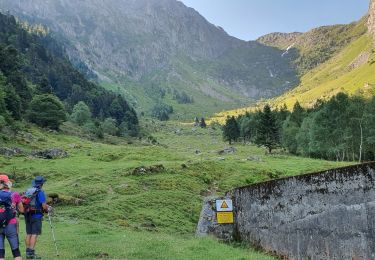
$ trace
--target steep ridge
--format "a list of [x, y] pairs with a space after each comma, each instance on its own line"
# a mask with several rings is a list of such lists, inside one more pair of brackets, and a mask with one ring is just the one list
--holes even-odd
[[[70, 57], [76, 64], [83, 63], [98, 75], [100, 79], [125, 85], [125, 90], [133, 95], [138, 107], [146, 107], [153, 102], [166, 102], [179, 109], [184, 106], [190, 109], [194, 107], [201, 111], [216, 111], [229, 106], [238, 106], [251, 102], [248, 100], [276, 96], [299, 83], [289, 57], [281, 57], [282, 50], [254, 42], [245, 42], [230, 36], [222, 29], [209, 23], [196, 11], [175, 0], [110, 0], [106, 1], [96, 0], [57, 0], [53, 1], [37, 0], [1, 0], [0, 8], [32, 23], [41, 23], [47, 25], [65, 44]], [[185, 92], [195, 100], [194, 104], [176, 104], [173, 95], [175, 90]], [[166, 94], [147, 97], [151, 86]]]
[[369, 12], [369, 17], [367, 23], [368, 28], [369, 32], [373, 35], [374, 39], [374, 43], [375, 41], [375, 0], [371, 0]]
[[365, 21], [365, 17], [361, 21], [346, 25], [336, 25], [319, 27], [302, 34], [300, 33], [273, 33], [260, 37], [257, 41], [269, 46], [285, 49], [289, 48], [288, 52], [285, 52], [284, 55], [291, 55], [300, 74], [302, 75], [333, 57], [335, 55], [351, 42], [366, 33], [367, 29], [364, 25]]
[[[262, 37], [257, 40], [266, 44], [285, 49], [286, 45], [295, 43], [286, 55], [294, 56], [293, 59], [301, 75], [301, 82], [298, 87], [290, 90], [278, 97], [259, 102], [255, 106], [223, 112], [215, 115], [212, 120], [216, 121], [223, 122], [228, 115], [237, 115], [245, 113], [247, 111], [252, 111], [268, 103], [275, 107], [281, 107], [285, 104], [290, 110], [297, 101], [306, 107], [311, 107], [320, 99], [327, 99], [340, 92], [344, 92], [350, 95], [361, 95], [367, 97], [375, 95], [375, 60], [374, 47], [372, 39], [374, 20], [374, 1], [370, 3], [369, 16], [364, 17], [358, 22], [346, 25], [327, 26], [315, 29], [304, 34], [292, 36], [288, 34], [273, 34]], [[305, 69], [311, 67], [311, 69]]]

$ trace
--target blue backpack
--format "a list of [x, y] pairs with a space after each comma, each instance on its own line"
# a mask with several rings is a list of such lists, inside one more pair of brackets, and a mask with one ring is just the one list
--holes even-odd
[[7, 191], [1, 190], [0, 191], [0, 228], [2, 228], [6, 227], [11, 219], [15, 217], [15, 211], [12, 207], [12, 193]]

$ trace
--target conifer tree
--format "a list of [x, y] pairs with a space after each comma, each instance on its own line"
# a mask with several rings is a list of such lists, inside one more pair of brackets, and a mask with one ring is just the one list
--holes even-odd
[[240, 132], [238, 124], [234, 116], [230, 117], [227, 117], [226, 123], [223, 128], [223, 134], [224, 140], [229, 142], [230, 145], [233, 142], [231, 141], [236, 141], [239, 137], [240, 136]]
[[199, 126], [202, 128], [206, 128], [207, 126], [207, 125], [204, 118], [202, 117], [199, 123]]
[[258, 123], [257, 131], [257, 135], [255, 141], [255, 143], [259, 146], [264, 146], [267, 148], [269, 153], [271, 153], [273, 149], [277, 148], [280, 144], [279, 131], [277, 120], [269, 105], [267, 104], [264, 108], [262, 113], [260, 115], [260, 119]]

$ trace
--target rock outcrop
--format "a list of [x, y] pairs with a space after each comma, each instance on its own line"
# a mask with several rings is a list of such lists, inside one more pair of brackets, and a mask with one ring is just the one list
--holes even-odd
[[374, 44], [375, 42], [375, 0], [371, 0], [370, 5], [369, 12], [369, 16], [367, 24], [369, 31], [373, 36], [374, 38]]
[[12, 148], [4, 147], [0, 147], [0, 155], [6, 156], [9, 157], [17, 156], [21, 156], [25, 154], [24, 150], [20, 148]]
[[65, 151], [61, 149], [53, 148], [55, 149], [37, 150], [32, 152], [31, 155], [31, 156], [45, 159], [51, 159], [64, 158], [68, 156], [68, 153]]

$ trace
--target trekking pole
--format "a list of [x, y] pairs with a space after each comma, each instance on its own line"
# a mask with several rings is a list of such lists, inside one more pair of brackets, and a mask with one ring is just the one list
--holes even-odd
[[48, 212], [48, 216], [49, 222], [51, 229], [51, 231], [55, 247], [56, 255], [57, 256], [59, 256], [57, 245], [57, 244], [55, 236], [54, 229], [52, 223], [51, 216], [50, 212]]

